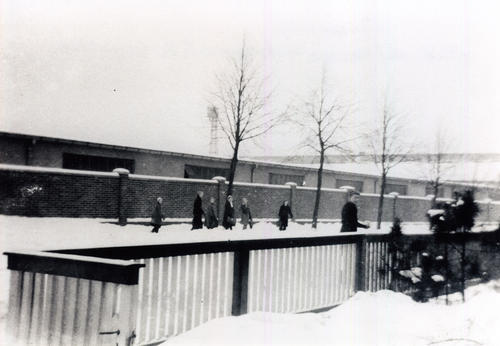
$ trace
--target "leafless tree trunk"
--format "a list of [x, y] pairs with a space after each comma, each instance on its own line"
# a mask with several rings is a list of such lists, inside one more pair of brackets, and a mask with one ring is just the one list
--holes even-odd
[[408, 146], [403, 139], [401, 116], [388, 107], [386, 99], [384, 105], [381, 122], [378, 127], [373, 132], [371, 145], [373, 152], [372, 158], [381, 172], [379, 198], [377, 216], [377, 229], [380, 229], [383, 214], [384, 196], [386, 188], [388, 174], [391, 169], [405, 160], [410, 150]]
[[446, 141], [440, 128], [436, 133], [434, 148], [433, 152], [429, 157], [430, 165], [428, 175], [428, 183], [432, 189], [433, 193], [432, 206], [436, 208], [436, 200], [439, 196], [439, 192], [443, 184], [446, 180], [446, 172], [452, 168], [449, 164], [446, 163], [445, 156], [445, 151], [447, 150], [449, 142]]
[[306, 134], [304, 141], [304, 145], [319, 154], [320, 159], [320, 163], [317, 174], [317, 181], [315, 201], [312, 220], [312, 227], [316, 229], [318, 217], [321, 197], [322, 178], [326, 153], [331, 149], [347, 152], [346, 143], [353, 140], [355, 138], [346, 138], [344, 133], [345, 127], [345, 122], [351, 112], [351, 107], [344, 105], [336, 98], [331, 98], [328, 94], [324, 73], [323, 74], [320, 87], [312, 93], [310, 99], [302, 104], [296, 112], [296, 117], [295, 121]]
[[234, 181], [237, 167], [239, 150], [242, 142], [262, 135], [277, 125], [285, 115], [272, 116], [267, 107], [270, 95], [265, 93], [263, 86], [265, 79], [259, 75], [249, 54], [244, 41], [239, 56], [231, 61], [231, 68], [222, 75], [217, 75], [217, 89], [213, 94], [212, 106], [217, 109], [219, 126], [228, 140], [233, 152], [231, 160], [227, 195], [232, 194]]

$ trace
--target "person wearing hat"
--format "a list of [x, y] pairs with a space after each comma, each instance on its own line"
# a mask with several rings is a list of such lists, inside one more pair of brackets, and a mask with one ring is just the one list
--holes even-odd
[[150, 231], [153, 233], [158, 233], [159, 230], [162, 225], [162, 218], [164, 221], [165, 217], [164, 215], [163, 215], [161, 207], [162, 207], [162, 198], [158, 196], [151, 218], [151, 224], [154, 228]]
[[356, 204], [359, 200], [360, 193], [356, 191], [352, 191], [350, 196], [350, 200], [343, 206], [342, 211], [342, 225], [341, 232], [356, 232], [358, 227], [365, 228], [369, 228], [369, 226], [358, 221], [358, 210]]

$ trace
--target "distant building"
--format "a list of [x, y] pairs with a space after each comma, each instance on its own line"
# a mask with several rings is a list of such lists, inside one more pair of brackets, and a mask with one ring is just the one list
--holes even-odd
[[[104, 144], [40, 136], [0, 132], [0, 163], [5, 164], [23, 165], [97, 171], [111, 171], [115, 168], [126, 168], [132, 173], [143, 175], [168, 176], [186, 178], [210, 179], [216, 176], [229, 176], [230, 158], [186, 154], [173, 152]], [[235, 180], [241, 182], [247, 182], [267, 184], [284, 184], [288, 182], [294, 182], [299, 186], [314, 188], [317, 182], [317, 168], [298, 164], [279, 163], [251, 160], [239, 160]], [[378, 175], [357, 172], [355, 164], [351, 171], [344, 171], [337, 169], [325, 169], [323, 177], [323, 188], [337, 188], [348, 185], [366, 193], [377, 193], [379, 190]], [[422, 179], [400, 178], [390, 177], [387, 183], [387, 193], [397, 192], [401, 195], [426, 196], [429, 192], [428, 182]], [[500, 199], [495, 188], [478, 185], [478, 199], [487, 198]], [[445, 184], [440, 195], [444, 197], [451, 197], [455, 190], [465, 189], [466, 184]]]

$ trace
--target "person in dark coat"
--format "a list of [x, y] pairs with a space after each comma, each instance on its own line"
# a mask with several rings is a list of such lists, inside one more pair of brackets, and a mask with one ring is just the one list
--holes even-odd
[[242, 203], [240, 207], [241, 213], [241, 222], [243, 225], [243, 229], [246, 229], [249, 224], [250, 228], [252, 228], [253, 224], [253, 222], [251, 212], [249, 207], [248, 206], [248, 201], [246, 198], [242, 198]]
[[285, 200], [281, 206], [279, 210], [279, 216], [280, 228], [279, 226], [280, 231], [285, 231], [288, 225], [288, 219], [289, 215], [293, 219], [293, 215], [290, 206], [288, 205], [288, 201]]
[[232, 228], [235, 224], [234, 211], [233, 200], [231, 195], [228, 195], [227, 198], [225, 205], [224, 211], [223, 220], [222, 224], [225, 229], [229, 229], [232, 230]]
[[158, 196], [151, 218], [151, 223], [150, 223], [153, 227], [154, 228], [150, 231], [153, 233], [158, 233], [159, 230], [162, 225], [162, 219], [166, 219], [162, 212], [161, 205], [162, 207], [162, 198]]
[[203, 227], [202, 217], [204, 214], [204, 212], [202, 208], [202, 203], [203, 191], [198, 191], [197, 195], [194, 202], [193, 211], [192, 229], [191, 230], [204, 228]]
[[214, 197], [210, 197], [210, 203], [207, 209], [207, 211], [205, 215], [205, 225], [208, 229], [212, 229], [218, 227], [218, 219], [216, 210], [215, 199]]
[[369, 226], [361, 223], [358, 220], [358, 210], [356, 204], [359, 199], [359, 192], [353, 191], [351, 193], [350, 200], [343, 206], [342, 213], [342, 225], [341, 232], [356, 232], [358, 227], [365, 228], [369, 228]]

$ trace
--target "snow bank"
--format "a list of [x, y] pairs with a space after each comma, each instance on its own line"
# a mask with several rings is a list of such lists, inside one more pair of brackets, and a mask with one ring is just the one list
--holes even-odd
[[328, 345], [379, 345], [383, 346], [416, 345], [497, 345], [500, 334], [493, 326], [500, 324], [500, 317], [495, 308], [500, 306], [500, 281], [473, 287], [467, 290], [467, 303], [458, 305], [446, 306], [438, 302], [420, 303], [415, 302], [405, 295], [386, 290], [374, 293], [360, 292], [338, 307], [323, 313], [296, 314], [254, 313], [238, 317], [228, 317], [211, 321], [186, 333], [169, 340], [162, 345]]

